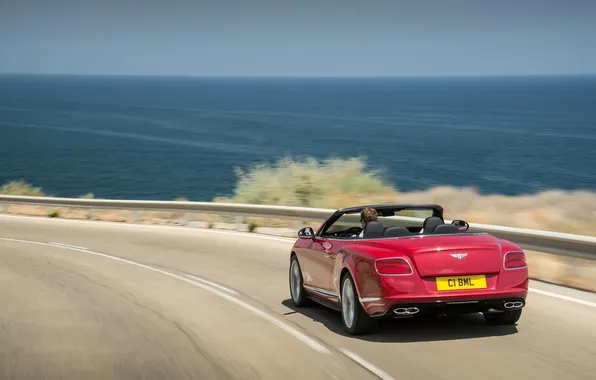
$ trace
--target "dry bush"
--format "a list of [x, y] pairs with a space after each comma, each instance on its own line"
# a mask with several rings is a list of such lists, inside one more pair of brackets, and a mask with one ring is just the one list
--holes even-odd
[[248, 170], [236, 169], [238, 180], [233, 196], [229, 198], [219, 197], [214, 200], [220, 202], [259, 204], [268, 204], [322, 208], [335, 207], [330, 201], [341, 200], [344, 196], [355, 197], [371, 193], [380, 194], [384, 193], [389, 194], [394, 190], [380, 178], [380, 172], [366, 172], [364, 159], [354, 158], [345, 160], [334, 158], [320, 162], [312, 158], [308, 158], [302, 161], [296, 161], [287, 156], [271, 166], [264, 164], [258, 164]]
[[9, 182], [3, 185], [0, 189], [0, 194], [6, 195], [25, 196], [45, 196], [40, 187], [34, 187], [23, 180]]

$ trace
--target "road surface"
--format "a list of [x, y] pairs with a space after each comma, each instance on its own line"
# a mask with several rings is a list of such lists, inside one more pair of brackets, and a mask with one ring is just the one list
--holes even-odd
[[0, 379], [315, 379], [486, 379], [593, 379], [596, 372], [596, 294], [533, 282], [527, 308], [517, 326], [486, 326], [481, 315], [426, 322], [384, 322], [381, 330], [372, 335], [353, 337], [343, 334], [339, 313], [317, 306], [294, 310], [289, 300], [288, 271], [290, 239], [178, 227], [127, 225], [111, 223], [0, 216]]

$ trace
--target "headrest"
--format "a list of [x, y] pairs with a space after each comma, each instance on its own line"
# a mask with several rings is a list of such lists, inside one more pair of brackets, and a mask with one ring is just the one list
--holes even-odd
[[405, 227], [397, 226], [391, 226], [393, 227], [388, 227], [385, 231], [384, 236], [387, 237], [401, 237], [411, 235], [410, 231]]
[[363, 237], [366, 238], [372, 238], [383, 237], [384, 231], [384, 227], [381, 222], [375, 221], [371, 221], [366, 224], [364, 231]]
[[424, 220], [423, 227], [424, 233], [432, 233], [435, 228], [436, 227], [443, 224], [444, 222], [441, 218], [436, 216], [431, 216], [433, 217], [429, 217]]
[[460, 232], [459, 228], [457, 226], [450, 224], [442, 224], [437, 226], [436, 226], [434, 230], [433, 231], [434, 234], [443, 234], [456, 233]]

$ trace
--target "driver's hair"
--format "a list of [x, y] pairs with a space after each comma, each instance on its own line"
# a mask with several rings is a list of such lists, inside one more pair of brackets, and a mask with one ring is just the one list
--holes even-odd
[[365, 221], [367, 223], [372, 221], [376, 221], [378, 218], [378, 214], [376, 210], [372, 208], [366, 208], [361, 211], [361, 221]]

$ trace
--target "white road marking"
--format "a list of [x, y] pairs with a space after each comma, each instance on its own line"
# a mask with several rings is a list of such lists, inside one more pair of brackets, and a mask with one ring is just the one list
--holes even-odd
[[48, 243], [27, 240], [6, 238], [0, 237], [0, 240], [12, 241], [26, 243], [55, 247], [82, 252], [129, 264], [138, 267], [159, 273], [185, 282], [201, 288], [232, 302], [272, 323], [309, 346], [313, 349], [321, 353], [332, 354], [329, 350], [320, 343], [294, 328], [261, 310], [232, 296], [222, 292], [208, 285], [159, 269], [147, 265], [86, 249], [75, 248], [71, 246], [59, 245]]
[[[43, 242], [41, 242], [26, 240], [11, 238], [2, 237], [0, 240], [16, 242], [33, 244], [45, 246], [51, 246], [51, 244]], [[61, 247], [64, 248], [66, 247]]]
[[372, 364], [368, 362], [358, 355], [346, 349], [341, 348], [340, 351], [365, 368], [380, 378], [384, 380], [396, 380], [388, 374]]
[[529, 291], [532, 292], [547, 296], [564, 300], [577, 303], [596, 308], [596, 303], [584, 300], [555, 293], [533, 288], [529, 288]]
[[86, 250], [87, 248], [85, 247], [73, 245], [61, 243], [50, 242], [49, 244], [53, 245], [66, 247], [79, 249]]
[[200, 282], [202, 282], [210, 285], [232, 294], [238, 294], [237, 292], [231, 289], [225, 287], [213, 282], [188, 274], [186, 274], [186, 276]]

